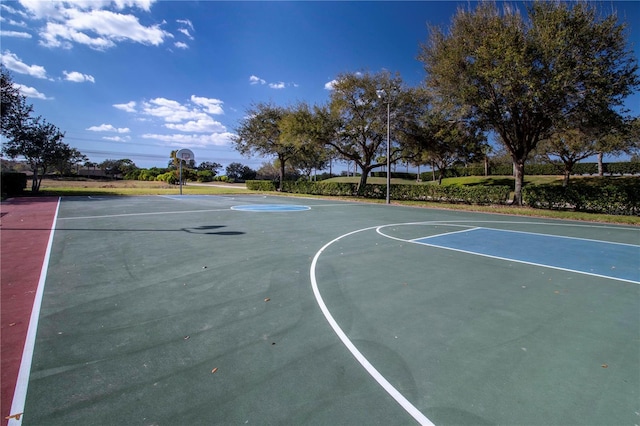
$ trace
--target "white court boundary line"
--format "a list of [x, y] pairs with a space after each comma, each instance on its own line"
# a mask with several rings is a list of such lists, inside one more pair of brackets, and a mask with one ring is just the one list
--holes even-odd
[[11, 405], [10, 416], [20, 414], [19, 420], [14, 417], [8, 418], [8, 426], [14, 426], [21, 425], [24, 414], [24, 409], [33, 355], [42, 300], [54, 236], [61, 199], [59, 197], [45, 254], [32, 309], [27, 333], [23, 350], [21, 362]]
[[399, 405], [420, 424], [428, 426], [434, 426], [433, 422], [425, 416], [392, 385], [377, 370], [356, 347], [344, 332], [335, 320], [324, 302], [318, 288], [315, 271], [318, 260], [323, 251], [336, 242], [344, 238], [357, 233], [378, 228], [375, 226], [350, 232], [338, 237], [324, 245], [316, 254], [313, 259], [310, 269], [310, 276], [313, 293], [320, 308], [327, 321], [343, 343], [356, 359], [365, 369]]

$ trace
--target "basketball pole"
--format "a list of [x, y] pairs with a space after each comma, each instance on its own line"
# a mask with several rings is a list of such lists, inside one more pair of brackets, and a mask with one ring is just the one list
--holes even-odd
[[180, 195], [182, 195], [182, 160], [180, 157], [179, 162], [180, 162], [179, 171], [179, 179]]

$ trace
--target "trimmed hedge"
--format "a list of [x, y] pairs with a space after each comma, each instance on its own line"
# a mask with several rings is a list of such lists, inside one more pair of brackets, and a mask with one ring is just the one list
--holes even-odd
[[[636, 175], [640, 174], [640, 162], [628, 161], [630, 162], [621, 162], [603, 163], [603, 173], [609, 175]], [[559, 175], [563, 174], [564, 168], [564, 164], [525, 164], [525, 175]], [[484, 165], [471, 165], [467, 167], [456, 167], [446, 170], [445, 177], [480, 176], [484, 176]], [[598, 171], [598, 163], [578, 163], [573, 166], [572, 175], [597, 175]], [[510, 164], [502, 164], [498, 165], [491, 165], [489, 175], [498, 176], [508, 176], [513, 174], [513, 166]], [[424, 181], [433, 179], [431, 172], [421, 173], [421, 179]]]
[[247, 189], [251, 190], [260, 191], [276, 191], [276, 186], [273, 181], [261, 180], [250, 180], [246, 181], [246, 185]]
[[571, 209], [577, 211], [618, 215], [640, 215], [640, 179], [622, 179], [612, 183], [607, 183], [600, 185], [588, 185], [575, 182], [567, 187], [555, 185], [544, 185], [528, 186], [523, 189], [523, 198], [526, 204], [534, 208], [551, 209]]
[[[394, 200], [431, 201], [439, 202], [477, 204], [504, 204], [508, 199], [511, 189], [507, 186], [441, 186], [429, 184], [425, 185], [391, 185], [390, 196]], [[297, 182], [287, 181], [283, 182], [283, 192], [301, 194], [332, 196], [355, 196], [357, 192], [357, 183], [327, 182], [311, 182], [302, 180]], [[386, 199], [386, 185], [372, 184], [366, 184], [362, 196], [365, 198]], [[252, 190], [265, 191], [274, 191], [276, 187], [272, 181], [247, 181], [247, 188]]]
[[8, 195], [20, 195], [27, 186], [27, 176], [25, 173], [9, 172], [2, 172], [0, 177], [1, 181], [1, 193]]

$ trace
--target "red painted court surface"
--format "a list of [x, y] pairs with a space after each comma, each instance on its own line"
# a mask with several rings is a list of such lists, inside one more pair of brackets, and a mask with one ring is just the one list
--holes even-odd
[[[56, 206], [55, 200], [23, 200], [2, 205], [2, 318], [3, 418], [17, 414], [7, 425], [375, 425], [640, 425], [640, 227], [633, 227], [337, 201], [246, 194], [223, 196], [66, 197]], [[26, 341], [34, 343], [21, 367], [12, 409], [8, 409], [34, 293], [37, 316], [37, 334], [29, 327]]]
[[1, 282], [1, 312], [0, 316], [1, 332], [1, 400], [2, 426], [7, 424], [6, 417], [11, 416], [10, 409], [21, 360], [32, 308], [55, 213], [58, 202], [58, 198], [13, 198], [1, 204], [0, 212], [1, 262], [0, 278]]

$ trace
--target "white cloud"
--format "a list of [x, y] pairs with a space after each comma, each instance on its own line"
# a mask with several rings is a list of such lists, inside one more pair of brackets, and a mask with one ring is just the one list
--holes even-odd
[[103, 140], [107, 140], [117, 142], [126, 142], [131, 140], [132, 139], [128, 136], [123, 137], [119, 136], [106, 136], [102, 137]]
[[184, 28], [181, 28], [177, 30], [180, 32], [189, 38], [189, 39], [194, 40], [194, 37], [190, 34], [188, 29]]
[[232, 141], [233, 133], [227, 132], [222, 133], [202, 134], [143, 134], [141, 138], [152, 139], [168, 143], [169, 145], [178, 146], [200, 147], [215, 146], [222, 146], [229, 145]]
[[186, 43], [182, 42], [175, 42], [174, 45], [176, 48], [183, 49], [188, 49], [189, 47]]
[[[27, 13], [16, 9], [5, 4], [0, 4], [0, 9], [9, 14], [13, 15], [17, 15], [28, 20], [29, 16]], [[4, 21], [4, 18], [0, 19], [0, 20]]]
[[114, 107], [121, 110], [131, 113], [135, 113], [136, 111], [135, 106], [136, 108], [136, 102], [134, 101], [130, 101], [130, 102], [123, 104], [117, 104], [111, 105]]
[[254, 75], [252, 75], [249, 77], [249, 81], [251, 85], [260, 84], [266, 84], [266, 81]]
[[7, 50], [0, 55], [0, 60], [9, 70], [14, 71], [21, 74], [26, 74], [34, 77], [43, 79], [47, 79], [46, 71], [44, 67], [39, 65], [27, 65], [16, 55]]
[[226, 128], [221, 123], [214, 120], [211, 117], [207, 116], [196, 120], [191, 120], [184, 123], [175, 124], [171, 123], [164, 124], [166, 128], [179, 131], [191, 133], [205, 133], [209, 132], [218, 133], [226, 132]]
[[[149, 132], [141, 137], [148, 139], [154, 139], [165, 142], [171, 145], [184, 145], [201, 147], [213, 145], [228, 145], [233, 134], [229, 133], [224, 125], [212, 117], [216, 115], [224, 115], [223, 100], [192, 95], [187, 101], [181, 102], [161, 97], [141, 102], [137, 112], [141, 115], [155, 119], [159, 119], [164, 128], [178, 133], [166, 134]], [[119, 104], [120, 109], [128, 109], [131, 113], [136, 111], [134, 101], [127, 104]]]
[[0, 37], [7, 37], [24, 38], [28, 38], [29, 40], [33, 36], [29, 33], [16, 31], [0, 30]]
[[338, 80], [334, 80], [336, 79], [330, 81], [326, 83], [325, 82], [324, 89], [327, 90], [334, 90], [334, 86], [338, 83]]
[[18, 88], [22, 95], [23, 95], [28, 98], [32, 98], [44, 100], [49, 100], [54, 99], [48, 97], [40, 92], [36, 89], [32, 87], [26, 86], [21, 84], [13, 83], [14, 87]]
[[[44, 20], [45, 24], [39, 31], [41, 45], [48, 47], [59, 47], [69, 49], [75, 44], [81, 44], [97, 50], [105, 50], [114, 46], [118, 43], [126, 41], [155, 46], [162, 44], [168, 38], [173, 38], [171, 34], [160, 28], [160, 24], [146, 26], [141, 24], [137, 16], [133, 14], [136, 8], [149, 12], [153, 0], [84, 0], [62, 1], [20, 0], [23, 6], [33, 18]], [[127, 8], [127, 13], [117, 13]]]
[[200, 113], [190, 110], [185, 106], [176, 101], [163, 98], [156, 98], [147, 102], [143, 102], [142, 107], [143, 107], [142, 112], [147, 115], [163, 119], [165, 121], [171, 123], [178, 123], [187, 120], [199, 118], [198, 113], [204, 115], [204, 113]]
[[272, 89], [283, 89], [287, 87], [287, 85], [295, 87], [299, 87], [297, 83], [293, 83], [277, 82], [273, 82], [267, 83], [267, 81], [255, 75], [251, 75], [249, 78], [249, 85], [256, 85], [258, 84], [263, 85], [268, 84], [268, 87]]
[[66, 70], [62, 72], [65, 76], [65, 80], [79, 83], [82, 82], [88, 82], [95, 83], [95, 80], [93, 76], [74, 71], [70, 72], [67, 72]]
[[198, 97], [192, 94], [191, 100], [194, 104], [206, 107], [206, 111], [211, 114], [219, 115], [220, 114], [224, 114], [222, 107], [223, 101], [217, 99], [211, 98]]
[[177, 19], [176, 22], [184, 25], [188, 27], [192, 30], [194, 30], [194, 27], [191, 21], [187, 19]]
[[99, 132], [108, 132], [125, 133], [129, 133], [131, 129], [127, 128], [117, 128], [110, 124], [102, 124], [99, 126], [92, 126], [86, 129], [86, 130]]

